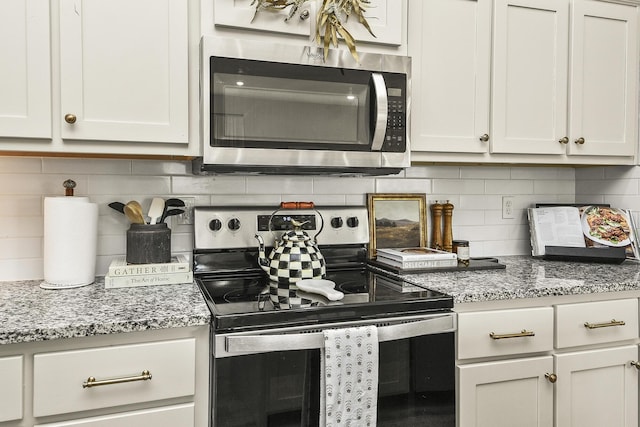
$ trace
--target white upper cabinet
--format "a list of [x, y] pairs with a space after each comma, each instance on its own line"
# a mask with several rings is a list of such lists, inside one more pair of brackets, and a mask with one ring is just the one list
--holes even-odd
[[574, 2], [573, 9], [573, 19], [571, 56], [572, 60], [570, 98], [570, 126], [568, 150], [570, 154], [599, 156], [614, 153], [620, 155], [634, 155], [638, 139], [638, 7], [626, 5], [606, 3], [588, 0]]
[[568, 164], [633, 164], [638, 142], [638, 6], [630, 1], [626, 4], [588, 0], [409, 0], [408, 51], [413, 59], [411, 122], [412, 161]]
[[[246, 29], [313, 37], [315, 33], [317, 12], [322, 4], [321, 0], [308, 0], [301, 5], [297, 13], [287, 20], [290, 9], [276, 12], [262, 9], [258, 14], [252, 0], [214, 0], [214, 15], [215, 25], [225, 26]], [[393, 45], [401, 45], [403, 38], [403, 16], [406, 12], [406, 0], [372, 0], [367, 4], [366, 14], [367, 20], [375, 36], [374, 38], [353, 16], [345, 25], [346, 29], [352, 34], [357, 41]]]
[[140, 141], [162, 143], [187, 143], [189, 135], [188, 10], [187, 2], [180, 0], [113, 0], [100, 2], [87, 0], [60, 0], [60, 39], [61, 117], [56, 117], [61, 123], [61, 134], [63, 139], [123, 141]]
[[491, 140], [491, 151], [498, 153], [563, 154], [567, 148], [557, 141], [566, 134], [567, 118], [567, 83], [569, 19], [569, 0], [495, 0], [492, 94], [493, 122]]
[[408, 51], [412, 59], [412, 107], [411, 142], [413, 151], [482, 153], [487, 151], [487, 143], [480, 140], [481, 136], [490, 132], [489, 112], [490, 98], [491, 23], [491, 0], [417, 0], [410, 3], [408, 20], [410, 31]]
[[51, 138], [51, 75], [49, 33], [49, 2], [37, 0], [3, 0], [0, 4], [0, 55], [4, 64], [0, 67], [0, 136], [14, 137]]

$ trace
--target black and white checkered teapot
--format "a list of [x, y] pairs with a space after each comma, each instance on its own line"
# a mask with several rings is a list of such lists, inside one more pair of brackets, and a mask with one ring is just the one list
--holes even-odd
[[272, 221], [277, 212], [289, 209], [293, 206], [304, 209], [313, 209], [320, 217], [321, 225], [317, 234], [312, 238], [301, 228], [306, 222], [299, 222], [291, 218], [290, 222], [293, 229], [285, 232], [267, 258], [263, 239], [258, 233], [255, 236], [259, 244], [258, 264], [268, 274], [271, 281], [288, 287], [289, 291], [296, 291], [295, 282], [304, 279], [319, 279], [324, 278], [326, 271], [326, 263], [317, 245], [316, 240], [324, 225], [324, 219], [311, 202], [282, 202], [280, 208], [273, 213], [269, 220], [269, 229], [271, 233]]

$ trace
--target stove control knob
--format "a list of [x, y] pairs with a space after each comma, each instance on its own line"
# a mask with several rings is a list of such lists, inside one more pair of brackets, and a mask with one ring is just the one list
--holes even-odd
[[214, 219], [209, 222], [209, 229], [213, 231], [217, 231], [221, 230], [222, 226], [222, 222], [218, 219]]
[[343, 225], [343, 219], [340, 217], [333, 217], [331, 220], [331, 226], [334, 228], [341, 228]]
[[355, 228], [358, 227], [359, 223], [359, 221], [358, 217], [350, 217], [348, 218], [347, 219], [347, 226], [351, 228]]
[[228, 223], [228, 227], [230, 230], [237, 231], [240, 227], [241, 224], [239, 219], [237, 218], [231, 218]]

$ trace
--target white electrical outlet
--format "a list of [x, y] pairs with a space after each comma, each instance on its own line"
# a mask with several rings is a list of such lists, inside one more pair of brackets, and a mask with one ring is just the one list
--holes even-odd
[[186, 225], [193, 224], [193, 208], [195, 205], [195, 197], [179, 197], [185, 204], [184, 211], [185, 212], [179, 215], [176, 215], [176, 223], [180, 225]]
[[514, 207], [514, 197], [512, 196], [503, 196], [502, 199], [502, 218], [505, 219], [513, 219], [515, 218]]

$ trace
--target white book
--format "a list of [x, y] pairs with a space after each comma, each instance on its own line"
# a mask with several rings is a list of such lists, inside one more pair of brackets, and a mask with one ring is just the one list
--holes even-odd
[[193, 274], [191, 270], [190, 272], [163, 273], [152, 275], [148, 274], [144, 275], [124, 276], [117, 276], [115, 277], [107, 275], [104, 279], [105, 283], [105, 288], [119, 288], [130, 287], [149, 286], [160, 285], [183, 284], [189, 284], [193, 283]]
[[416, 261], [454, 259], [452, 260], [457, 260], [457, 255], [451, 252], [444, 251], [431, 248], [421, 247], [409, 247], [405, 248], [385, 248], [377, 249], [376, 254], [379, 257], [383, 257], [399, 261]]
[[169, 263], [135, 264], [128, 264], [126, 261], [126, 257], [123, 256], [113, 259], [109, 266], [107, 275], [111, 277], [150, 275], [154, 275], [168, 273], [185, 273], [191, 271], [191, 266], [186, 256], [182, 254], [179, 254], [172, 257]]
[[414, 270], [432, 268], [453, 267], [457, 267], [457, 258], [441, 259], [432, 260], [400, 261], [384, 257], [379, 254], [376, 259], [379, 263], [405, 270]]

